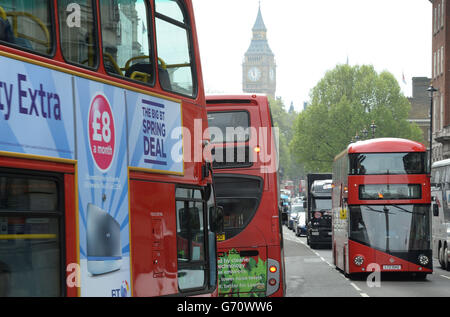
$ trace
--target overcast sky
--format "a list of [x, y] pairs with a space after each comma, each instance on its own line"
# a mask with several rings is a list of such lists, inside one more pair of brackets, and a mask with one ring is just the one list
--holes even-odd
[[[378, 72], [386, 70], [392, 73], [397, 79], [405, 96], [412, 96], [411, 83], [412, 77], [431, 77], [431, 44], [432, 26], [431, 3], [426, 0], [261, 0], [261, 12], [266, 26], [269, 45], [275, 55], [277, 67], [277, 83], [276, 96], [281, 97], [287, 109], [293, 101], [296, 110], [301, 110], [304, 101], [309, 101], [310, 91], [324, 75], [326, 71], [333, 69], [338, 64], [345, 64], [348, 60], [350, 65], [372, 64]], [[242, 63], [252, 37], [252, 30], [258, 11], [259, 0], [193, 0], [206, 93], [242, 93]], [[407, 85], [401, 80], [404, 73]]]

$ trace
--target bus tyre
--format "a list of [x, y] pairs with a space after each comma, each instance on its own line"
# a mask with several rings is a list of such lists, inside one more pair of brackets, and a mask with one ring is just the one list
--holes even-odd
[[445, 266], [443, 258], [445, 257], [443, 256], [444, 248], [441, 246], [439, 246], [438, 253], [438, 257], [439, 263], [441, 267], [441, 268], [445, 269], [444, 264]]
[[415, 273], [414, 276], [416, 280], [426, 280], [427, 276], [427, 274], [426, 273], [418, 272], [420, 273]]
[[443, 260], [444, 266], [442, 267], [446, 270], [450, 270], [450, 268], [448, 258], [448, 248], [447, 244], [445, 244], [443, 250]]

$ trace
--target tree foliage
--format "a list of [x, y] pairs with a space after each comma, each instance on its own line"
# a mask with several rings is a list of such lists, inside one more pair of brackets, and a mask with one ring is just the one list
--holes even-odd
[[411, 106], [406, 97], [402, 94], [398, 83], [392, 74], [386, 71], [378, 74], [372, 66], [365, 65], [361, 66], [338, 65], [335, 69], [327, 72], [323, 79], [312, 89], [310, 106], [297, 117], [293, 125], [292, 138], [289, 145], [290, 152], [296, 161], [304, 165], [307, 171], [313, 171], [330, 172], [334, 157], [346, 148], [356, 134], [360, 135], [363, 129], [369, 130], [369, 137], [371, 136], [370, 125], [373, 121], [377, 127], [375, 137], [399, 137], [424, 142], [422, 132], [418, 126], [407, 121]]
[[303, 165], [292, 159], [289, 147], [289, 143], [293, 136], [293, 131], [292, 127], [298, 115], [294, 108], [292, 102], [288, 113], [286, 110], [283, 101], [279, 98], [275, 99], [269, 96], [268, 98], [274, 126], [278, 128], [278, 143], [279, 165], [283, 173], [283, 179], [299, 179], [303, 174]]

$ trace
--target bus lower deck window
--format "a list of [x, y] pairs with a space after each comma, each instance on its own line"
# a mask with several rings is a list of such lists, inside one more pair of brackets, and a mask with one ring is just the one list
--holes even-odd
[[61, 243], [61, 222], [62, 214], [60, 208], [61, 202], [58, 193], [58, 183], [52, 180], [30, 178], [22, 176], [4, 175], [0, 174], [0, 266], [4, 270], [3, 281], [7, 280], [9, 286], [4, 285], [0, 288], [1, 296], [23, 297], [36, 296], [62, 296]]

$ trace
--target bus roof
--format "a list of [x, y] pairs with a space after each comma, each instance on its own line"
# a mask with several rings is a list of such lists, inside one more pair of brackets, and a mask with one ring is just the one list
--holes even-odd
[[362, 141], [360, 141], [350, 144], [347, 149], [347, 153], [371, 153], [390, 152], [394, 153], [407, 152], [426, 152], [426, 147], [421, 143], [414, 141], [405, 139], [397, 138], [378, 138]]
[[238, 103], [244, 101], [250, 101], [254, 100], [258, 102], [258, 103], [264, 101], [264, 99], [267, 103], [267, 97], [266, 95], [256, 94], [244, 94], [239, 94], [233, 95], [229, 94], [225, 94], [207, 95], [206, 98], [207, 105], [212, 105], [216, 103]]

